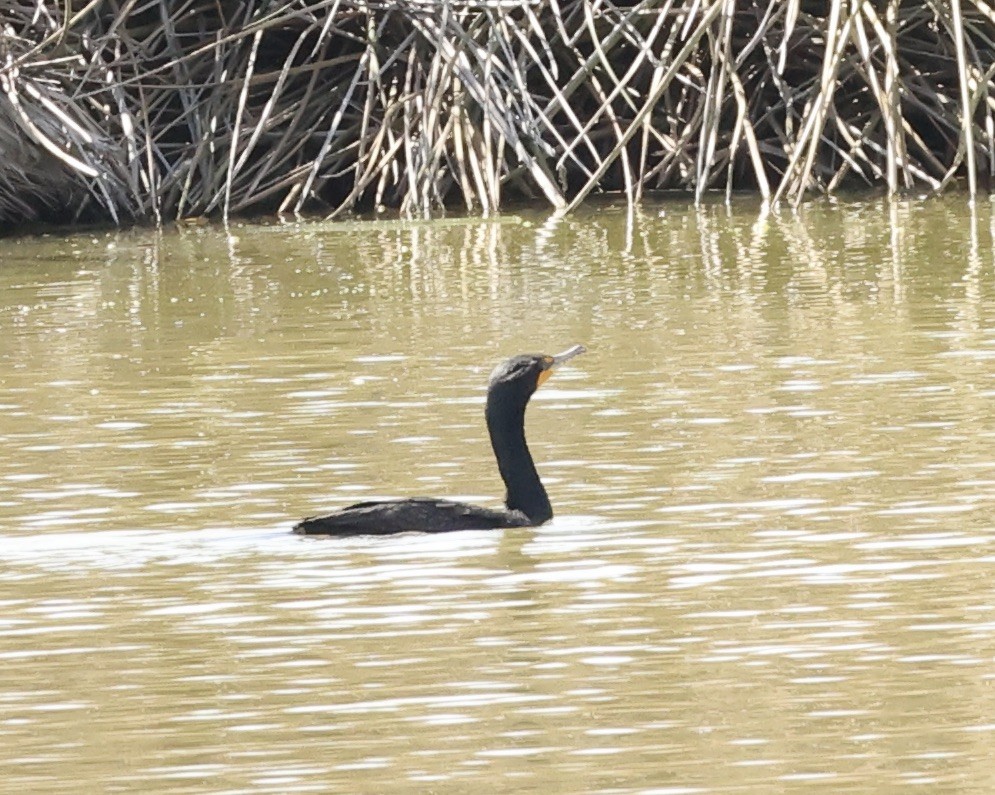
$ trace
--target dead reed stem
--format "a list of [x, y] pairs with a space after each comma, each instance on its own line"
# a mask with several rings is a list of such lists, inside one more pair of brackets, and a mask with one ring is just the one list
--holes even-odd
[[856, 185], [881, 186], [891, 194], [912, 189], [940, 191], [962, 180], [972, 198], [995, 176], [995, 11], [985, 0], [840, 0], [829, 4], [794, 0], [310, 0], [161, 3], [154, 0], [0, 0], [0, 225], [38, 218], [140, 220], [267, 210], [344, 212], [380, 206], [427, 218], [449, 203], [490, 214], [508, 197], [534, 197], [567, 212], [595, 192], [616, 191], [633, 201], [653, 190], [758, 191], [768, 202], [790, 202]]

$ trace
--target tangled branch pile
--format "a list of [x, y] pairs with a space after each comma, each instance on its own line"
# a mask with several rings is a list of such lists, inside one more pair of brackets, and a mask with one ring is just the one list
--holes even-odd
[[462, 203], [473, 211], [493, 212], [505, 197], [536, 197], [567, 210], [594, 191], [621, 191], [634, 201], [649, 189], [754, 189], [770, 201], [799, 201], [810, 190], [829, 192], [844, 184], [881, 184], [893, 192], [916, 186], [938, 191], [963, 176], [972, 194], [995, 173], [995, 10], [983, 0], [836, 0], [389, 0], [90, 0], [0, 0], [0, 224], [35, 218], [161, 219], [263, 210], [332, 212], [383, 205], [425, 217], [445, 203]]

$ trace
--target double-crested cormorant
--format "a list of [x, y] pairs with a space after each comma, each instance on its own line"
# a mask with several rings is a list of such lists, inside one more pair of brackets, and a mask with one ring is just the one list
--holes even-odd
[[524, 428], [525, 411], [532, 394], [549, 376], [555, 367], [585, 351], [584, 346], [576, 345], [555, 356], [536, 354], [517, 355], [497, 366], [490, 376], [485, 414], [490, 438], [501, 476], [507, 488], [504, 511], [441, 499], [419, 498], [364, 502], [352, 505], [332, 514], [304, 519], [294, 527], [294, 532], [304, 535], [383, 535], [409, 531], [422, 532], [438, 532], [540, 525], [552, 518], [553, 511], [526, 442]]

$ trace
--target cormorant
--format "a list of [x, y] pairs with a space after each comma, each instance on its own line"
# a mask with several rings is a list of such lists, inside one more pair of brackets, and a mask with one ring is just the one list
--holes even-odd
[[505, 510], [491, 509], [443, 499], [415, 498], [357, 503], [332, 514], [304, 519], [293, 528], [296, 534], [345, 536], [360, 535], [383, 535], [410, 531], [431, 533], [452, 531], [541, 525], [554, 515], [526, 442], [524, 428], [525, 411], [532, 394], [551, 374], [554, 368], [586, 350], [582, 345], [576, 345], [557, 355], [529, 354], [515, 356], [498, 365], [490, 375], [485, 415], [492, 446], [501, 476], [506, 486]]

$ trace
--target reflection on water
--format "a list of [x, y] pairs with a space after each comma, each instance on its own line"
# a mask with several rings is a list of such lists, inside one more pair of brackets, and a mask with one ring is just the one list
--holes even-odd
[[[634, 214], [606, 206], [560, 221], [527, 214], [486, 222], [322, 224], [87, 235], [8, 241], [0, 276], [0, 792], [121, 791], [216, 792], [812, 792], [990, 792], [995, 630], [990, 576], [995, 559], [995, 410], [994, 213], [951, 202], [812, 205], [797, 215], [661, 203]], [[528, 415], [529, 438], [558, 516], [542, 529], [333, 541], [289, 535], [297, 518], [366, 497], [435, 494], [497, 504], [502, 492], [482, 424], [483, 386], [496, 359], [521, 350], [559, 350], [580, 340], [591, 350], [541, 388]]]

